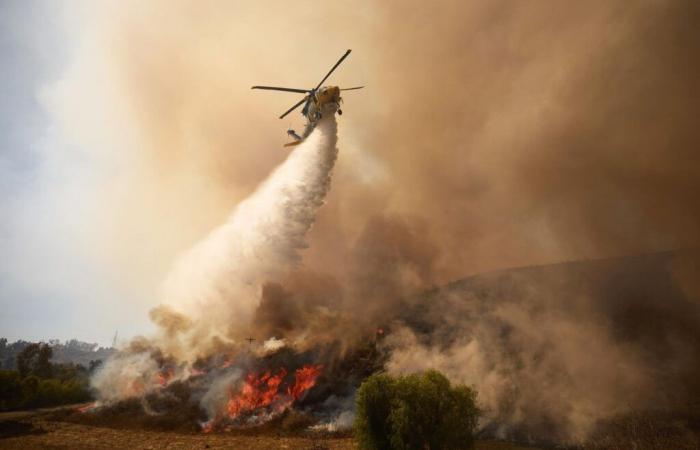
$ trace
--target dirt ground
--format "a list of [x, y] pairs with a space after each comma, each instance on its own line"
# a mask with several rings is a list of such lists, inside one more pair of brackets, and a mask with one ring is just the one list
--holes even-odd
[[[276, 450], [280, 449], [299, 450], [345, 450], [356, 449], [352, 438], [327, 438], [264, 436], [243, 436], [226, 433], [202, 434], [152, 431], [98, 427], [60, 421], [53, 419], [55, 410], [29, 411], [5, 413], [0, 413], [0, 449], [25, 450], [40, 449], [65, 450], [112, 449], [144, 450], [149, 449], [211, 449]], [[476, 446], [476, 450], [525, 450], [526, 448], [503, 442], [487, 441], [479, 441]]]

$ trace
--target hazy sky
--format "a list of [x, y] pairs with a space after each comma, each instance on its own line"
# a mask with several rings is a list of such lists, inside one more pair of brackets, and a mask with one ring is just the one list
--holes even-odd
[[[79, 193], [87, 177], [85, 163], [78, 158], [57, 164], [53, 158], [66, 156], [66, 152], [47, 111], [46, 91], [65, 69], [71, 56], [74, 39], [66, 27], [70, 21], [59, 2], [24, 0], [0, 2], [0, 174], [0, 312], [0, 335], [12, 339], [77, 338], [92, 342], [109, 343], [115, 331], [115, 317], [125, 333], [133, 333], [147, 322], [145, 313], [128, 320], [114, 312], [119, 306], [120, 293], [89, 256], [81, 254], [79, 220], [73, 220], [85, 206], [86, 195]], [[75, 214], [66, 214], [67, 209], [73, 210]]]

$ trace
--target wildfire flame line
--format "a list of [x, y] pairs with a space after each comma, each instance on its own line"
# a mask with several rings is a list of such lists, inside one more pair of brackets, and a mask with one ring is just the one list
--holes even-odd
[[[305, 393], [314, 386], [323, 369], [323, 365], [307, 365], [296, 370], [294, 374], [294, 381], [284, 390], [280, 390], [289, 372], [284, 367], [275, 373], [268, 370], [262, 373], [251, 372], [246, 376], [239, 390], [229, 389], [229, 397], [225, 409], [225, 417], [232, 421], [248, 415], [257, 418], [254, 422], [264, 421], [282, 412], [288, 408], [295, 402], [302, 398]], [[221, 417], [202, 425], [203, 431], [208, 432], [212, 430]]]
[[238, 393], [229, 392], [229, 400], [227, 404], [228, 417], [234, 419], [245, 413], [250, 413], [262, 408], [271, 407], [274, 413], [278, 413], [289, 407], [293, 402], [298, 400], [305, 392], [315, 385], [316, 381], [322, 370], [322, 365], [308, 365], [296, 370], [294, 383], [288, 387], [286, 393], [280, 393], [280, 387], [288, 371], [282, 367], [274, 376], [269, 370], [260, 375], [252, 372], [247, 375], [243, 385]]

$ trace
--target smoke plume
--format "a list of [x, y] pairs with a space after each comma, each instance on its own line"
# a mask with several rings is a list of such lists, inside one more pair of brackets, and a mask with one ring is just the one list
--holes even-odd
[[299, 251], [307, 247], [306, 235], [314, 222], [317, 210], [323, 203], [330, 186], [331, 172], [336, 159], [337, 126], [332, 115], [319, 122], [313, 134], [290, 155], [250, 197], [239, 203], [225, 224], [218, 228], [177, 261], [173, 270], [166, 280], [163, 294], [164, 304], [189, 318], [193, 323], [180, 338], [188, 352], [202, 350], [197, 347], [216, 340], [228, 342], [250, 335], [253, 315], [259, 301], [263, 284], [280, 278], [300, 261]]
[[[238, 204], [226, 222], [211, 233], [178, 260], [164, 284], [162, 305], [151, 311], [151, 318], [160, 331], [145, 348], [129, 348], [108, 361], [93, 382], [101, 400], [106, 401], [143, 395], [159, 385], [157, 374], [163, 364], [156, 364], [151, 358], [157, 352], [157, 358], [169, 360], [176, 366], [175, 380], [191, 375], [190, 367], [195, 361], [235, 349], [258, 325], [251, 320], [266, 289], [264, 284], [280, 279], [300, 262], [299, 251], [307, 246], [305, 236], [313, 224], [317, 210], [321, 207], [330, 186], [331, 174], [337, 155], [337, 127], [333, 113], [320, 120], [311, 136], [296, 148], [289, 156], [250, 197]], [[214, 387], [224, 384], [217, 381]]]

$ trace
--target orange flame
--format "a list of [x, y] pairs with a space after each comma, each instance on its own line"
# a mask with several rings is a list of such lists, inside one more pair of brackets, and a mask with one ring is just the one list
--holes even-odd
[[[269, 370], [261, 375], [254, 373], [248, 373], [240, 391], [236, 393], [230, 391], [226, 408], [229, 418], [235, 419], [241, 415], [251, 413], [263, 408], [272, 408], [265, 411], [272, 414], [282, 412], [301, 397], [304, 393], [314, 386], [318, 377], [321, 373], [323, 366], [319, 365], [309, 365], [296, 370], [294, 383], [287, 388], [286, 395], [279, 392], [281, 385], [288, 372], [285, 368], [281, 368], [278, 373], [273, 375]], [[211, 426], [205, 426], [205, 432], [210, 430]]]
[[309, 365], [296, 370], [295, 379], [295, 383], [288, 388], [288, 395], [292, 396], [297, 401], [305, 392], [315, 385], [317, 378], [320, 376], [323, 366], [319, 365], [313, 366]]
[[161, 387], [165, 387], [171, 380], [174, 374], [174, 370], [170, 369], [168, 369], [168, 370], [160, 372], [155, 375], [155, 380]]
[[77, 408], [77, 409], [80, 413], [84, 413], [89, 412], [97, 408], [97, 402], [92, 402], [88, 404]]
[[213, 419], [202, 424], [202, 432], [205, 433], [209, 433], [213, 431], [214, 427], [216, 424], [217, 419]]
[[238, 416], [243, 413], [251, 412], [259, 408], [267, 406], [277, 399], [279, 386], [287, 373], [283, 367], [276, 375], [272, 376], [269, 371], [258, 377], [255, 373], [248, 374], [241, 390], [237, 395], [231, 395], [227, 405], [228, 415], [233, 418]]

